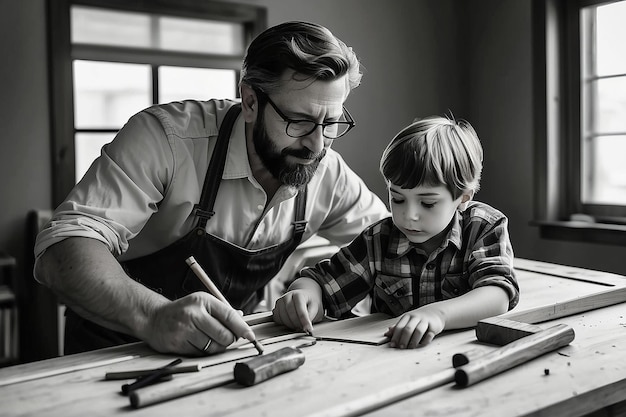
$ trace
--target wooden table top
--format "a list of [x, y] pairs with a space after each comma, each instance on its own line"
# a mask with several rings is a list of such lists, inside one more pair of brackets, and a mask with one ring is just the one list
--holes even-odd
[[[175, 356], [159, 354], [139, 343], [0, 369], [0, 414], [4, 416], [179, 416], [202, 415], [239, 416], [316, 416], [349, 415], [349, 406], [392, 388], [452, 369], [451, 359], [454, 354], [478, 348], [489, 351], [497, 348], [477, 342], [474, 329], [444, 332], [426, 347], [410, 350], [391, 349], [387, 346], [323, 340], [302, 349], [307, 360], [300, 368], [251, 387], [244, 387], [234, 382], [205, 391], [137, 409], [131, 408], [129, 398], [120, 393], [121, 384], [133, 381], [103, 380], [106, 372], [154, 368], [170, 362]], [[369, 413], [373, 416], [516, 416], [521, 415], [578, 416], [626, 399], [626, 310], [624, 303], [580, 313], [541, 323], [541, 328], [564, 322], [576, 332], [575, 340], [569, 345], [466, 388], [460, 388], [451, 382]], [[621, 276], [517, 259], [518, 276], [522, 292], [522, 300], [515, 312], [625, 286], [626, 280]], [[218, 375], [233, 372], [233, 355], [245, 356], [254, 354], [254, 348], [244, 346], [235, 351], [203, 359], [204, 368], [199, 372], [175, 375], [173, 380], [159, 384], [163, 388], [180, 381], [205, 381]], [[268, 351], [302, 343], [295, 339], [265, 345]], [[198, 363], [198, 358], [184, 358], [183, 363]]]

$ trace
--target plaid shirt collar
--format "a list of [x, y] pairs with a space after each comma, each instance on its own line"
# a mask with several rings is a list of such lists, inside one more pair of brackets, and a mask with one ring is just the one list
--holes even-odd
[[[414, 244], [396, 227], [392, 227], [389, 233], [389, 244], [387, 250], [386, 257], [390, 259], [396, 259], [405, 256], [410, 250], [415, 249]], [[455, 246], [459, 250], [461, 247], [461, 213], [457, 210], [452, 220], [451, 221], [452, 225], [441, 245], [437, 250], [433, 252], [435, 256], [451, 244]]]

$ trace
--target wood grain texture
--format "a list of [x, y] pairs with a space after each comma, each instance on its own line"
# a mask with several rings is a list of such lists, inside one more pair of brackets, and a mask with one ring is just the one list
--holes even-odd
[[265, 311], [263, 312], [259, 312], [250, 314], [243, 317], [244, 321], [250, 326], [266, 323], [273, 323], [273, 315], [272, 311]]
[[130, 405], [134, 408], [140, 408], [145, 407], [166, 401], [179, 398], [228, 384], [235, 381], [233, 379], [232, 371], [227, 371], [209, 376], [205, 375], [191, 379], [175, 379], [167, 383], [160, 384], [147, 387], [131, 392], [130, 397]]
[[371, 395], [325, 408], [325, 404], [321, 405], [321, 411], [314, 411], [306, 415], [309, 417], [348, 417], [359, 416], [369, 412], [374, 411], [437, 387], [445, 385], [454, 381], [454, 369], [449, 369], [411, 381], [391, 386], [381, 390]]
[[465, 351], [455, 353], [452, 357], [452, 366], [455, 368], [465, 365], [478, 359], [486, 354], [486, 353], [490, 351], [482, 347], [477, 348], [469, 349]]
[[389, 339], [384, 334], [388, 328], [397, 322], [398, 318], [391, 318], [387, 315], [382, 313], [376, 313], [365, 316], [333, 321], [328, 321], [315, 324], [313, 334], [318, 340], [328, 340], [343, 342], [349, 342], [379, 345], [386, 343]]
[[52, 368], [44, 361], [14, 366], [9, 368], [0, 369], [0, 387], [54, 376], [68, 373], [72, 373], [87, 369], [103, 367], [114, 364], [126, 362], [141, 357], [148, 357], [155, 353], [143, 343], [136, 343], [122, 347], [115, 347], [101, 350], [97, 352], [89, 352], [80, 357], [72, 355], [59, 358], [56, 366]]
[[609, 306], [626, 302], [626, 287], [621, 287], [602, 291], [558, 302], [548, 305], [544, 305], [520, 311], [512, 311], [498, 316], [510, 320], [534, 324], [557, 319]]
[[456, 369], [455, 378], [456, 384], [461, 387], [466, 387], [521, 364], [544, 354], [565, 346], [574, 341], [575, 333], [571, 327], [564, 324], [558, 324], [540, 332], [522, 338], [508, 344]]
[[495, 345], [502, 346], [526, 336], [534, 334], [543, 330], [540, 326], [501, 318], [498, 316], [481, 320], [477, 323], [476, 330], [476, 336], [478, 341]]
[[233, 370], [234, 378], [236, 382], [245, 386], [252, 386], [272, 378], [283, 373], [295, 370], [301, 366], [305, 361], [304, 353], [298, 348], [294, 347], [286, 347], [269, 354], [257, 356], [246, 361], [236, 363]]
[[[3, 386], [0, 390], [0, 413], [4, 417], [47, 416], [82, 417], [86, 415], [97, 417], [125, 416], [140, 417], [163, 417], [212, 414], [227, 417], [245, 417], [265, 415], [275, 417], [308, 416], [342, 404], [359, 403], [392, 387], [405, 385], [444, 371], [451, 371], [450, 360], [454, 354], [480, 347], [489, 352], [497, 348], [478, 343], [473, 329], [443, 332], [424, 349], [403, 350], [368, 344], [322, 341], [304, 350], [307, 362], [296, 371], [251, 387], [230, 383], [132, 411], [128, 398], [119, 394], [120, 382], [103, 380], [106, 372], [155, 368], [172, 356], [158, 354], [144, 346], [141, 357], [100, 367], [83, 369]], [[499, 417], [505, 415], [544, 416], [582, 416], [626, 398], [626, 314], [623, 305], [613, 305], [579, 314], [569, 315], [558, 320], [576, 330], [576, 341], [552, 354], [544, 355], [463, 389], [456, 388], [454, 383], [446, 383], [368, 412], [368, 417], [413, 417], [420, 414], [435, 417]], [[522, 293], [519, 311], [573, 299], [607, 289], [623, 286], [624, 279], [611, 287], [529, 271], [519, 270], [518, 277]], [[175, 375], [173, 380], [159, 385], [168, 391], [174, 383], [200, 383], [223, 373], [232, 373], [235, 357], [256, 355], [256, 350], [247, 342], [234, 349], [211, 357], [186, 359], [184, 364], [206, 362], [207, 367], [198, 373]], [[61, 368], [71, 363], [95, 362], [112, 354], [105, 350], [0, 369], [0, 380], [19, 374], [29, 375], [39, 371]], [[293, 334], [282, 331], [268, 340], [281, 342], [265, 344], [269, 351], [300, 343]], [[115, 355], [129, 355], [139, 351], [136, 346], [128, 345], [115, 350]], [[602, 278], [602, 274], [592, 270], [594, 280]]]

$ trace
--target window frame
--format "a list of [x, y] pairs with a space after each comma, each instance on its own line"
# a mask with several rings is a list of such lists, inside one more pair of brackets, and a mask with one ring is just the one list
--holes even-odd
[[[54, 208], [62, 202], [75, 184], [75, 165], [73, 75], [72, 63], [74, 59], [115, 62], [148, 64], [152, 66], [153, 89], [153, 103], [157, 103], [158, 91], [155, 85], [157, 66], [169, 65], [226, 69], [235, 69], [238, 80], [243, 57], [224, 56], [139, 48], [122, 48], [111, 46], [71, 44], [71, 7], [75, 5], [133, 12], [154, 13], [186, 18], [205, 18], [210, 20], [242, 23], [245, 31], [244, 41], [247, 45], [256, 36], [267, 28], [267, 11], [265, 7], [213, 1], [173, 0], [152, 0], [148, 2], [141, 0], [47, 0], [47, 15], [49, 42], [49, 64], [52, 172], [52, 203]], [[79, 129], [86, 132], [90, 129]]]
[[[581, 164], [582, 152], [581, 129], [581, 86], [580, 9], [588, 6], [611, 3], [616, 0], [533, 0], [532, 6], [533, 32], [533, 55], [535, 150], [535, 210], [532, 225], [538, 226], [542, 238], [605, 244], [626, 245], [626, 206], [608, 206], [582, 203], [581, 186]], [[578, 213], [583, 216], [572, 217]]]

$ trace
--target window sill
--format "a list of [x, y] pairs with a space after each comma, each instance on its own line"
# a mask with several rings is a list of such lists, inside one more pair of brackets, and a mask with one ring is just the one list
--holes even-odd
[[580, 241], [590, 243], [596, 243], [626, 246], [626, 225], [579, 221], [552, 221], [541, 220], [537, 221], [531, 221], [531, 225], [540, 227], [540, 237], [546, 239], [551, 239], [573, 241]]

